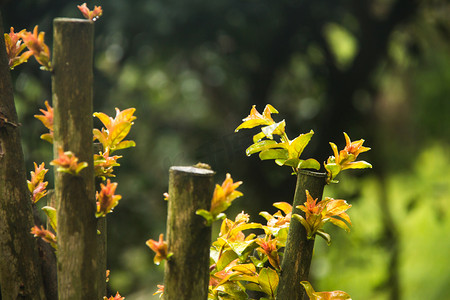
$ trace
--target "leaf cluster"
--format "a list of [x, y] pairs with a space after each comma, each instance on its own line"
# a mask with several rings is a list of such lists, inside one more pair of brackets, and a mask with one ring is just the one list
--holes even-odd
[[[261, 160], [268, 160], [272, 159], [280, 166], [286, 165], [292, 167], [295, 175], [299, 169], [320, 169], [320, 165], [318, 161], [314, 159], [300, 159], [301, 154], [311, 139], [314, 133], [312, 130], [306, 134], [301, 134], [292, 140], [289, 139], [285, 131], [286, 125], [285, 119], [280, 122], [275, 122], [271, 115], [278, 112], [272, 105], [267, 104], [262, 114], [259, 113], [253, 105], [249, 115], [243, 119], [243, 123], [236, 128], [236, 132], [243, 128], [247, 129], [261, 126], [261, 132], [253, 136], [253, 144], [246, 149], [246, 153], [248, 156], [259, 152], [259, 156]], [[274, 135], [280, 136], [278, 142], [274, 137]]]

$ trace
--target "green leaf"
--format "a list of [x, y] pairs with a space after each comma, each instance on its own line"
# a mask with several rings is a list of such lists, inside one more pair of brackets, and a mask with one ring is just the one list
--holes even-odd
[[277, 202], [273, 204], [274, 207], [279, 209], [285, 213], [286, 214], [290, 213], [292, 211], [292, 207], [289, 203], [285, 202]]
[[103, 145], [103, 149], [107, 149], [105, 148], [108, 147], [107, 140], [106, 141], [107, 137], [106, 134], [95, 128], [93, 130], [93, 136], [95, 141], [96, 139]]
[[260, 152], [259, 156], [261, 160], [278, 159], [288, 159], [288, 151], [285, 149], [269, 149]]
[[320, 229], [316, 231], [316, 234], [323, 238], [327, 243], [328, 246], [331, 245], [331, 236], [327, 233]]
[[302, 153], [304, 149], [308, 144], [312, 137], [314, 133], [313, 129], [309, 133], [305, 134], [301, 134], [296, 138], [290, 142], [289, 148], [289, 152], [290, 158], [299, 158]]
[[358, 161], [356, 162], [352, 162], [344, 165], [343, 169], [361, 169], [372, 168], [372, 165], [369, 163], [365, 161]]
[[131, 129], [132, 123], [130, 122], [124, 122], [116, 125], [112, 130], [112, 132], [109, 132], [108, 141], [109, 139], [109, 145], [111, 146], [111, 150], [115, 148], [127, 135]]
[[233, 251], [240, 257], [246, 252], [253, 250], [253, 248], [256, 248], [255, 244], [256, 245], [254, 240], [249, 240], [249, 241], [229, 242], [228, 244]]
[[273, 137], [273, 134], [281, 134], [285, 129], [285, 124], [286, 126], [285, 120], [281, 120], [283, 121], [261, 128], [261, 130], [267, 138], [271, 139], [272, 141]]
[[335, 225], [343, 229], [348, 232], [350, 232], [350, 228], [349, 227], [344, 221], [334, 218], [330, 218], [329, 221], [330, 222]]
[[313, 234], [311, 231], [310, 225], [307, 222], [304, 217], [298, 214], [293, 214], [292, 217], [292, 219], [294, 219], [298, 221], [303, 225], [307, 232], [308, 237], [309, 236], [312, 236]]
[[53, 144], [53, 134], [47, 133], [43, 134], [40, 137], [41, 139], [46, 141], [52, 144]]
[[119, 143], [119, 144], [114, 147], [114, 151], [127, 148], [134, 147], [136, 146], [136, 143], [133, 141], [132, 141], [126, 140], [128, 141], [123, 141]]
[[239, 284], [231, 282], [226, 282], [218, 287], [217, 286], [217, 290], [222, 292], [226, 294], [225, 295], [221, 295], [219, 299], [240, 300], [247, 300], [248, 296]]
[[231, 262], [238, 258], [238, 255], [232, 250], [225, 250], [227, 251], [223, 252], [216, 264], [216, 269], [217, 271], [221, 271], [227, 267]]
[[308, 296], [310, 300], [316, 300], [316, 296], [312, 293], [315, 293], [314, 289], [308, 281], [301, 281], [300, 283], [302, 284], [305, 289]]
[[82, 162], [80, 163], [79, 163], [75, 171], [76, 174], [79, 174], [80, 171], [88, 166], [88, 163], [86, 162]]
[[300, 160], [300, 161], [297, 167], [299, 169], [312, 169], [319, 170], [321, 166], [320, 167], [320, 163], [317, 160], [313, 159], [309, 159], [305, 160]]
[[57, 214], [56, 209], [50, 206], [45, 206], [41, 208], [45, 213], [46, 214], [50, 224], [53, 229], [54, 229], [55, 233], [57, 232]]
[[246, 121], [245, 121], [235, 129], [235, 132], [237, 132], [241, 129], [247, 129], [256, 127], [262, 125], [267, 125], [268, 123], [268, 121], [264, 119], [250, 119]]
[[327, 172], [331, 174], [331, 179], [332, 181], [341, 170], [341, 166], [335, 163], [327, 163], [329, 164], [325, 164], [325, 168], [327, 171]]
[[294, 168], [298, 168], [297, 167], [300, 161], [298, 158], [292, 158], [290, 159], [289, 159], [285, 161], [284, 161], [283, 165], [290, 166]]
[[276, 291], [278, 286], [279, 280], [278, 274], [275, 270], [268, 268], [262, 268], [259, 274], [258, 280], [259, 284], [261, 287], [262, 291], [273, 298], [276, 296]]
[[253, 282], [249, 282], [244, 285], [247, 290], [255, 291], [260, 292], [262, 292], [262, 290], [259, 284]]
[[275, 148], [279, 145], [278, 144], [276, 141], [272, 140], [264, 140], [249, 146], [246, 150], [246, 155], [249, 156], [255, 153], [265, 150], [273, 148]]
[[248, 275], [252, 276], [257, 275], [256, 269], [255, 265], [251, 263], [246, 263], [248, 264], [240, 264], [235, 266], [230, 269], [237, 272], [238, 272], [244, 275]]
[[253, 143], [257, 143], [258, 142], [265, 137], [265, 136], [264, 132], [261, 132], [253, 136]]
[[249, 229], [263, 229], [263, 225], [258, 223], [242, 223], [230, 230], [229, 234], [230, 236], [234, 236], [237, 232]]
[[199, 209], [196, 211], [196, 215], [198, 215], [202, 217], [206, 220], [206, 226], [211, 226], [212, 223], [214, 218], [213, 219], [213, 215], [208, 211], [204, 209]]
[[93, 114], [93, 116], [98, 118], [103, 124], [106, 128], [110, 127], [111, 123], [111, 118], [110, 120], [109, 116], [104, 113], [100, 112], [97, 112]]
[[238, 256], [234, 251], [230, 250], [226, 250], [226, 251], [222, 253], [216, 264], [216, 270], [219, 271], [223, 270], [226, 267], [233, 261], [237, 259], [238, 257]]

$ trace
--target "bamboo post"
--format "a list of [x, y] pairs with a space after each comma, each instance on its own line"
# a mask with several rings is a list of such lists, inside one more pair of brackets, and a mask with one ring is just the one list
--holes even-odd
[[205, 219], [195, 214], [198, 209], [210, 209], [214, 186], [213, 179], [214, 171], [193, 167], [171, 167], [169, 179], [169, 196], [167, 230], [168, 250], [173, 253], [165, 267], [164, 284], [164, 300], [206, 300], [208, 296], [209, 274], [209, 251], [211, 240], [211, 227], [205, 226]]
[[[314, 240], [308, 240], [305, 228], [300, 222], [292, 219], [289, 229], [287, 241], [281, 266], [281, 272], [279, 285], [277, 295], [277, 299], [284, 300], [304, 300], [308, 299], [306, 292], [300, 282], [308, 279], [313, 252]], [[326, 183], [326, 174], [305, 170], [300, 170], [298, 174], [297, 183], [294, 198], [293, 209], [292, 214], [299, 214], [305, 217], [304, 212], [295, 207], [306, 202], [306, 190], [308, 190], [311, 196], [315, 199], [322, 199], [324, 187]]]
[[[34, 225], [30, 196], [26, 183], [26, 175], [17, 114], [14, 102], [13, 89], [8, 62], [6, 55], [4, 37], [0, 41], [0, 252], [1, 256], [0, 263], [0, 278], [1, 294], [0, 299], [46, 299], [40, 266], [36, 240], [29, 232]], [[0, 32], [4, 33], [2, 17], [0, 13]]]
[[97, 259], [97, 221], [95, 217], [95, 190], [93, 160], [93, 136], [92, 132], [93, 124], [93, 74], [92, 70], [93, 60], [93, 40], [94, 26], [91, 21], [78, 19], [56, 18], [54, 22], [54, 54], [53, 63], [54, 73], [52, 77], [54, 116], [54, 155], [58, 157], [58, 150], [60, 146], [65, 151], [71, 151], [79, 158], [79, 162], [87, 162], [88, 166], [77, 175], [55, 172], [55, 192], [58, 203], [57, 213], [58, 217], [58, 253], [57, 257], [58, 271], [58, 294], [60, 300], [69, 299], [101, 299], [103, 295], [99, 295], [98, 282], [99, 263]]

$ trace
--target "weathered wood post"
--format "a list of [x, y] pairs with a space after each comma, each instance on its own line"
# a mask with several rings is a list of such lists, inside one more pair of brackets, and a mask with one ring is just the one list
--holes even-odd
[[169, 181], [169, 197], [167, 227], [168, 250], [174, 254], [165, 265], [164, 287], [164, 300], [206, 300], [208, 296], [209, 274], [209, 251], [211, 240], [211, 227], [205, 225], [205, 219], [195, 214], [198, 209], [210, 209], [214, 186], [213, 179], [214, 171], [193, 167], [171, 167]]
[[[0, 271], [1, 299], [45, 299], [43, 280], [39, 260], [36, 240], [30, 233], [30, 229], [34, 226], [32, 208], [29, 192], [26, 183], [26, 175], [17, 115], [14, 102], [13, 89], [3, 35], [0, 39], [0, 257]], [[4, 33], [2, 19], [0, 14], [0, 32]]]
[[95, 188], [93, 162], [93, 70], [93, 39], [94, 27], [93, 22], [87, 20], [58, 18], [54, 20], [53, 73], [52, 79], [54, 118], [54, 153], [56, 158], [60, 147], [65, 151], [72, 151], [80, 162], [87, 162], [88, 166], [77, 175], [55, 172], [55, 195], [57, 200], [58, 228], [58, 252], [57, 256], [58, 272], [58, 291], [59, 299], [101, 299], [103, 295], [99, 295], [98, 279], [99, 265], [97, 258], [98, 239], [97, 234], [97, 221], [95, 217]]
[[[281, 272], [279, 285], [277, 293], [277, 299], [282, 300], [307, 300], [308, 296], [300, 282], [308, 279], [313, 252], [314, 240], [308, 240], [306, 230], [301, 223], [296, 220], [292, 219], [289, 229], [287, 241], [281, 266]], [[311, 196], [315, 199], [322, 200], [323, 192], [326, 182], [326, 174], [305, 170], [300, 170], [298, 174], [297, 183], [294, 198], [293, 209], [292, 214], [299, 214], [305, 217], [305, 213], [296, 207], [306, 202], [306, 190], [308, 190]]]

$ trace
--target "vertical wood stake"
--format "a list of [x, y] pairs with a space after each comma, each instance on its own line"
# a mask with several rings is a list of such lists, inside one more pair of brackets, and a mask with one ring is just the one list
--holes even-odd
[[79, 162], [88, 162], [88, 167], [82, 170], [77, 176], [60, 172], [55, 172], [55, 193], [58, 204], [58, 252], [57, 256], [58, 278], [58, 294], [60, 300], [71, 299], [101, 299], [102, 295], [98, 295], [98, 284], [97, 279], [99, 264], [97, 260], [97, 221], [95, 217], [95, 191], [93, 161], [93, 102], [93, 39], [94, 27], [93, 22], [87, 20], [58, 18], [54, 20], [53, 73], [52, 79], [54, 118], [54, 156], [58, 157], [58, 148], [62, 147], [64, 151], [71, 151], [79, 158]]
[[[277, 295], [277, 299], [284, 300], [307, 300], [308, 296], [300, 282], [308, 279], [313, 252], [314, 240], [308, 240], [306, 230], [301, 223], [296, 220], [292, 219], [290, 224], [286, 246], [281, 266], [281, 275]], [[322, 200], [323, 192], [326, 182], [326, 174], [305, 170], [300, 170], [298, 174], [297, 183], [294, 198], [293, 209], [292, 214], [299, 214], [305, 217], [305, 213], [296, 207], [306, 202], [306, 190], [308, 190], [311, 196], [315, 199]]]
[[164, 286], [164, 300], [206, 300], [208, 296], [209, 274], [209, 251], [211, 240], [211, 227], [205, 226], [205, 219], [195, 214], [198, 209], [210, 209], [214, 186], [213, 179], [214, 171], [193, 167], [171, 167], [169, 179], [169, 196], [167, 230], [168, 250], [173, 253], [165, 267]]

